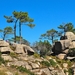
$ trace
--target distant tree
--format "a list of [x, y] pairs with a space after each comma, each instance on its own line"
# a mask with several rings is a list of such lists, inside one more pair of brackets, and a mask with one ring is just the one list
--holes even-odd
[[52, 43], [53, 43], [55, 39], [58, 35], [58, 31], [54, 30], [56, 29], [53, 29], [49, 30], [44, 34], [41, 35], [41, 38], [47, 39], [52, 41]]
[[8, 20], [6, 21], [10, 23], [14, 22], [15, 23], [14, 28], [14, 35], [15, 39], [14, 42], [16, 42], [16, 25], [18, 21], [19, 26], [19, 30], [20, 42], [21, 44], [21, 25], [25, 25], [31, 27], [29, 28], [33, 28], [35, 25], [31, 23], [34, 21], [33, 19], [29, 17], [27, 12], [25, 12], [19, 11], [21, 12], [14, 11], [13, 14], [13, 16], [8, 16], [10, 17], [6, 16], [3, 16]]
[[72, 23], [66, 23], [68, 24], [63, 24], [58, 26], [58, 28], [62, 30], [62, 31], [58, 33], [61, 35], [64, 33], [65, 36], [65, 32], [69, 32], [68, 31], [75, 33], [75, 29]]
[[14, 11], [14, 13], [12, 14], [17, 15], [15, 16], [17, 20], [18, 18], [19, 24], [19, 30], [20, 42], [21, 44], [21, 25], [25, 25], [31, 27], [29, 28], [33, 28], [35, 25], [31, 23], [34, 21], [34, 20], [29, 17], [27, 12], [21, 12], [23, 11], [19, 12]]
[[65, 25], [67, 29], [67, 33], [69, 31], [75, 33], [75, 29], [73, 24], [72, 23], [68, 23]]
[[6, 36], [10, 34], [13, 34], [13, 30], [12, 27], [6, 27], [2, 30], [1, 28], [0, 31], [2, 34], [3, 32], [3, 36], [2, 37], [4, 41], [6, 37]]
[[18, 21], [18, 17], [17, 19], [16, 16], [18, 14], [14, 14], [14, 11], [13, 14], [12, 12], [13, 16], [5, 16], [4, 14], [4, 16], [6, 19], [8, 23], [14, 23], [14, 39], [15, 37], [14, 41], [16, 44], [16, 26]]
[[36, 51], [40, 51], [40, 56], [42, 56], [49, 55], [51, 52], [51, 45], [48, 40], [44, 40], [44, 43], [43, 41], [35, 42], [34, 46], [32, 48]]

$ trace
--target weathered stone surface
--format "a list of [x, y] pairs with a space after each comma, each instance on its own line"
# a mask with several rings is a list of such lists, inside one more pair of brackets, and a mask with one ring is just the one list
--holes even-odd
[[51, 73], [51, 75], [65, 75], [64, 71], [62, 70], [52, 70]]
[[49, 67], [50, 72], [51, 71], [54, 70], [54, 67]]
[[73, 75], [75, 75], [75, 68], [73, 68]]
[[40, 69], [32, 69], [34, 70], [29, 70], [32, 72], [36, 74], [37, 75], [42, 75], [42, 71], [41, 73]]
[[47, 75], [51, 75], [51, 74], [48, 68], [45, 68], [41, 69], [41, 72], [43, 72]]
[[13, 73], [9, 72], [4, 72], [8, 75], [15, 75]]
[[27, 65], [24, 66], [29, 70], [33, 69], [32, 68], [31, 66], [27, 64]]
[[71, 60], [75, 59], [75, 57], [69, 57], [68, 55], [67, 59]]
[[60, 40], [61, 45], [62, 49], [62, 50], [66, 50], [64, 49], [69, 48], [70, 44], [70, 41], [66, 39], [67, 40]]
[[20, 44], [15, 44], [12, 46], [16, 47], [15, 52], [19, 54], [27, 54], [25, 55], [29, 54], [27, 55], [33, 55], [34, 54], [34, 50], [30, 47], [26, 45]]
[[32, 67], [32, 69], [38, 69], [39, 67], [39, 65], [35, 63], [29, 62], [29, 65], [33, 66]]
[[68, 67], [68, 64], [67, 63], [63, 63], [63, 67], [66, 68]]
[[36, 60], [35, 58], [35, 61], [42, 62], [42, 59], [37, 58]]
[[57, 42], [56, 41], [54, 46], [52, 47], [55, 47], [51, 50], [55, 53], [58, 54], [65, 50], [65, 49], [69, 48], [70, 44], [70, 41], [66, 39], [67, 40], [61, 40]]
[[6, 54], [2, 54], [1, 56], [4, 60], [13, 61], [12, 57]]
[[75, 40], [75, 36], [74, 33], [70, 32], [66, 32], [65, 35], [66, 37], [67, 35], [67, 39], [71, 40]]
[[15, 53], [20, 54], [25, 54], [24, 49], [23, 51], [23, 46], [19, 44], [16, 44], [16, 48]]
[[29, 55], [33, 55], [34, 54], [34, 50], [30, 47], [26, 45], [22, 45], [25, 52]]
[[28, 64], [28, 63], [23, 61], [13, 61], [15, 62], [11, 62], [10, 65], [19, 66], [21, 66], [26, 67], [24, 66]]
[[11, 47], [0, 47], [0, 51], [3, 52], [14, 52], [9, 48]]
[[70, 43], [69, 49], [70, 48], [75, 48], [75, 41], [71, 42]]
[[69, 50], [70, 49], [67, 49], [63, 51], [63, 53], [68, 54]]
[[25, 56], [21, 56], [19, 57], [18, 58], [18, 59], [26, 61], [28, 61], [28, 58]]
[[9, 46], [9, 43], [3, 40], [0, 40], [0, 47], [5, 47]]
[[63, 59], [66, 57], [66, 54], [62, 54], [62, 53], [56, 56], [58, 57], [56, 58]]
[[62, 70], [58, 70], [58, 73], [56, 74], [61, 75], [65, 75], [64, 71]]

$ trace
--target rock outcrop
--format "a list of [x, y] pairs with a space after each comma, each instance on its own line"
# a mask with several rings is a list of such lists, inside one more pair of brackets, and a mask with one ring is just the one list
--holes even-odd
[[20, 54], [28, 55], [26, 54], [30, 55], [33, 55], [34, 54], [34, 50], [30, 47], [26, 45], [22, 44], [15, 44], [15, 43], [11, 45], [14, 47], [15, 47], [15, 53]]
[[67, 38], [68, 39], [72, 41], [74, 41], [75, 39], [75, 34], [71, 32], [66, 32], [65, 35]]
[[[10, 55], [11, 53], [16, 54], [21, 54], [26, 56], [27, 55], [33, 55], [34, 54], [34, 50], [30, 47], [26, 45], [20, 44], [15, 43], [11, 44], [10, 43], [3, 40], [0, 40], [0, 51], [2, 54], [2, 56], [1, 57], [5, 59], [3, 60], [7, 60], [12, 61], [12, 57]], [[12, 50], [10, 46], [14, 47], [14, 50]]]
[[[41, 57], [37, 57], [34, 55], [33, 54], [35, 53], [33, 49], [30, 47], [26, 45], [13, 43], [13, 44], [10, 45], [9, 43], [2, 40], [1, 41], [3, 44], [4, 45], [0, 44], [0, 48], [1, 56], [4, 60], [3, 62], [1, 62], [2, 60], [0, 62], [1, 66], [0, 64], [0, 71], [2, 67], [3, 68], [3, 72], [5, 72], [7, 75], [34, 75], [34, 74], [38, 75], [69, 75], [68, 68], [70, 67], [73, 71], [74, 74], [71, 75], [74, 75], [75, 73], [75, 65], [70, 66], [72, 65], [71, 64], [66, 62], [61, 61], [60, 59], [65, 59], [66, 55], [67, 54], [69, 49], [71, 45], [70, 43], [71, 43], [75, 44], [74, 43], [67, 39], [65, 40], [60, 40], [59, 42], [55, 43], [54, 48], [56, 51], [53, 51], [57, 54], [59, 54], [55, 56], [57, 57], [53, 57], [49, 56], [45, 58]], [[4, 70], [4, 68], [7, 68], [5, 71]], [[6, 62], [5, 64], [3, 63], [4, 61]], [[29, 74], [30, 73], [35, 73], [33, 74]], [[26, 73], [24, 74], [24, 72], [28, 72]], [[12, 48], [9, 47], [13, 46], [12, 47]], [[13, 67], [13, 71], [12, 69]], [[22, 72], [23, 74], [21, 74]]]
[[[58, 42], [55, 42], [55, 44], [53, 46], [52, 50], [55, 55], [58, 55], [58, 58], [61, 58], [62, 59], [61, 57], [63, 57], [63, 56], [61, 56], [61, 53], [63, 55], [66, 54], [67, 56], [68, 52], [69, 52], [69, 49], [75, 48], [75, 36], [74, 33], [71, 32], [67, 32], [65, 33], [65, 36], [62, 37], [60, 37], [61, 40], [58, 41]], [[66, 37], [66, 38], [65, 37]], [[63, 58], [64, 59], [64, 58]]]

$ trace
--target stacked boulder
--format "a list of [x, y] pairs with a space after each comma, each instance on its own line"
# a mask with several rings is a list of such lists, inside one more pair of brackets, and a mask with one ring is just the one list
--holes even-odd
[[[31, 47], [27, 46], [28, 45], [14, 43], [12, 44], [3, 40], [0, 40], [0, 48], [1, 56], [4, 60], [13, 61], [13, 59], [11, 55], [13, 53], [14, 54], [18, 54], [19, 56], [19, 54], [23, 57], [29, 55], [33, 55], [34, 53], [34, 51]], [[11, 47], [13, 48], [10, 48]], [[12, 50], [13, 49], [15, 50]]]
[[19, 44], [13, 43], [15, 44], [11, 44], [13, 45], [11, 46], [15, 48], [14, 52], [18, 54], [27, 55], [33, 55], [34, 54], [34, 50], [29, 46], [23, 44]]
[[69, 51], [69, 49], [74, 48], [75, 48], [75, 37], [74, 33], [70, 32], [66, 32], [64, 37], [63, 35], [60, 39], [60, 41], [54, 43], [56, 44], [53, 45], [53, 49], [52, 50], [55, 55], [58, 55], [56, 56], [60, 59], [64, 59], [68, 53]]
[[13, 52], [10, 47], [8, 42], [4, 41], [5, 40], [0, 40], [0, 51], [2, 55], [1, 54], [2, 59], [3, 57], [5, 61], [6, 60], [12, 61], [12, 59], [9, 54], [11, 53], [9, 52]]

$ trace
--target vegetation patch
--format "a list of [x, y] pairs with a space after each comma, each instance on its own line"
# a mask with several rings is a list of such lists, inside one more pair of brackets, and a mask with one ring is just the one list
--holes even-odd
[[34, 53], [34, 57], [39, 58], [40, 58], [40, 55], [38, 53]]
[[17, 54], [12, 52], [10, 54], [11, 57], [16, 58], [17, 58]]
[[70, 68], [72, 65], [74, 63], [69, 60], [64, 60], [56, 59], [57, 63], [63, 68], [63, 63], [67, 63], [68, 64], [68, 68]]
[[68, 71], [69, 74], [67, 75], [73, 75], [73, 69], [71, 68], [69, 68]]
[[51, 65], [54, 67], [56, 67], [57, 63], [52, 59], [49, 60]]
[[20, 66], [16, 68], [21, 72], [25, 72], [29, 74], [27, 75], [36, 75], [25, 68], [21, 66]]
[[1, 56], [1, 51], [0, 54], [0, 66], [2, 63], [5, 64], [5, 62], [3, 58]]
[[42, 61], [41, 63], [43, 67], [49, 67], [51, 64], [47, 61]]
[[67, 55], [70, 56], [74, 57], [75, 55], [75, 48], [71, 48], [70, 50], [69, 48], [69, 51]]
[[10, 45], [11, 50], [15, 51], [16, 47], [14, 47]]

